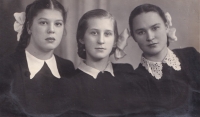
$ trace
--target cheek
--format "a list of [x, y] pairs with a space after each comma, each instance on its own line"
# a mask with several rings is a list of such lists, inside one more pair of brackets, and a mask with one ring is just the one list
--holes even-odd
[[163, 31], [159, 33], [158, 33], [157, 37], [158, 35], [160, 39], [163, 43], [167, 42], [167, 35], [166, 31]]
[[144, 45], [145, 45], [146, 41], [146, 37], [144, 36], [135, 36], [134, 41], [135, 39], [136, 43], [138, 43], [139, 46]]
[[112, 38], [108, 38], [107, 41], [108, 39], [107, 43], [111, 46], [113, 46], [115, 42], [115, 38], [114, 37]]
[[63, 36], [63, 32], [61, 30], [58, 34], [57, 32], [57, 37], [60, 41], [61, 40]]
[[95, 42], [94, 39], [90, 39], [90, 38], [86, 36], [83, 41], [84, 41], [85, 47], [86, 48], [90, 49], [91, 48], [94, 46], [95, 46]]
[[32, 27], [31, 30], [31, 34], [36, 37], [42, 37], [45, 33], [45, 29], [43, 27], [35, 26], [36, 27]]
[[59, 36], [63, 36], [64, 30], [64, 26], [63, 28], [59, 28], [57, 29]]

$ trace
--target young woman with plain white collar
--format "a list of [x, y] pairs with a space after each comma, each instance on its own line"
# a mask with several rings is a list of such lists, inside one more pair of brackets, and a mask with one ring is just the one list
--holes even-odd
[[[67, 78], [72, 76], [75, 70], [73, 63], [71, 61], [63, 59], [53, 54], [54, 50], [60, 43], [64, 33], [65, 33], [66, 13], [64, 8], [58, 1], [54, 0], [37, 0], [27, 6], [25, 13], [20, 13], [14, 14], [16, 21], [14, 25], [15, 31], [19, 32], [18, 38], [19, 42], [15, 53], [6, 58], [1, 61], [2, 65], [1, 72], [1, 80], [3, 95], [7, 95], [11, 101], [10, 106], [6, 107], [7, 103], [0, 103], [2, 112], [7, 112], [8, 115], [3, 116], [11, 116], [10, 114], [18, 115], [25, 113], [29, 116], [54, 116], [61, 112], [62, 108], [63, 98], [63, 88], [67, 87], [62, 87], [60, 79], [64, 77]], [[21, 114], [20, 109], [16, 109], [21, 107]]]
[[[116, 21], [112, 15], [108, 12], [102, 9], [95, 9], [85, 13], [79, 21], [77, 31], [77, 35], [76, 37], [78, 45], [78, 54], [83, 60], [76, 71], [76, 75], [75, 75], [68, 81], [73, 83], [75, 85], [72, 85], [75, 92], [73, 97], [77, 98], [77, 102], [74, 110], [82, 111], [92, 116], [120, 116], [128, 114], [132, 112], [137, 112], [137, 107], [141, 109], [136, 103], [140, 104], [139, 99], [143, 99], [137, 94], [140, 88], [136, 81], [140, 79], [135, 75], [133, 75], [133, 67], [129, 64], [112, 63], [109, 59], [110, 55], [114, 54], [117, 59], [122, 58], [125, 54], [123, 50], [127, 44], [126, 40], [128, 39], [129, 35], [127, 30], [124, 30], [122, 34], [118, 37], [117, 25]], [[134, 106], [135, 111], [130, 110]], [[133, 105], [133, 99], [136, 105]], [[133, 80], [132, 76], [133, 77], [137, 80]], [[132, 95], [135, 95], [134, 99]], [[131, 104], [130, 106], [129, 101]]]
[[161, 116], [190, 116], [194, 112], [199, 109], [198, 105], [194, 103], [199, 103], [198, 94], [199, 96], [200, 62], [200, 55], [195, 49], [190, 47], [181, 49], [177, 49], [171, 50], [168, 48], [170, 40], [174, 41], [177, 39], [175, 35], [175, 28], [170, 28], [171, 25], [172, 27], [171, 18], [168, 12], [166, 15], [159, 7], [151, 4], [144, 4], [136, 7], [131, 13], [129, 19], [129, 24], [132, 37], [136, 41], [143, 52], [141, 59], [141, 62], [135, 72], [140, 75], [148, 81], [148, 91], [150, 96], [149, 100], [152, 110], [156, 110], [157, 114]]

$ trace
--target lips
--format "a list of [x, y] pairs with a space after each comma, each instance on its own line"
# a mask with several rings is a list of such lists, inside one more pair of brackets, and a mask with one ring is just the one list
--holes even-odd
[[95, 49], [99, 52], [103, 52], [107, 49], [106, 48], [98, 47], [96, 48]]
[[105, 48], [99, 47], [94, 49], [103, 50], [107, 50]]
[[150, 47], [154, 47], [159, 43], [151, 43], [147, 45]]
[[54, 42], [55, 40], [55, 38], [54, 37], [51, 37], [44, 39], [50, 43]]

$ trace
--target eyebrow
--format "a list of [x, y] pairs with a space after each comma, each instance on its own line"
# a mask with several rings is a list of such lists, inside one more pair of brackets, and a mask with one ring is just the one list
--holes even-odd
[[[99, 29], [94, 28], [90, 28], [90, 30], [95, 30], [99, 31]], [[104, 31], [109, 31], [114, 32], [114, 30], [107, 29]]]
[[[49, 20], [46, 18], [40, 18], [37, 20]], [[55, 21], [62, 21], [63, 23], [63, 20], [59, 19]]]
[[[136, 29], [135, 32], [146, 29], [144, 28], [138, 28], [140, 29]], [[155, 24], [149, 27], [153, 27], [159, 25], [160, 25], [160, 23], [157, 23]]]

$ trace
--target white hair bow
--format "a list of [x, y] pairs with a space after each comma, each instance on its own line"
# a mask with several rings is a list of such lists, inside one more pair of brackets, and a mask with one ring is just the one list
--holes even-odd
[[14, 23], [14, 30], [19, 33], [17, 35], [17, 40], [18, 42], [22, 33], [23, 25], [25, 21], [25, 12], [20, 12], [22, 13], [14, 13], [14, 16], [16, 21]]
[[167, 20], [167, 22], [169, 26], [169, 28], [167, 35], [169, 37], [169, 41], [174, 42], [172, 41], [177, 41], [177, 38], [175, 34], [176, 32], [176, 28], [172, 27], [171, 28], [170, 26], [172, 26], [172, 20], [171, 15], [167, 12], [166, 11], [165, 16]]
[[130, 36], [129, 30], [128, 29], [124, 29], [122, 33], [119, 35], [117, 43], [117, 47], [114, 56], [115, 54], [115, 59], [119, 59], [124, 57], [126, 54], [124, 51], [125, 47], [128, 45], [127, 40]]

